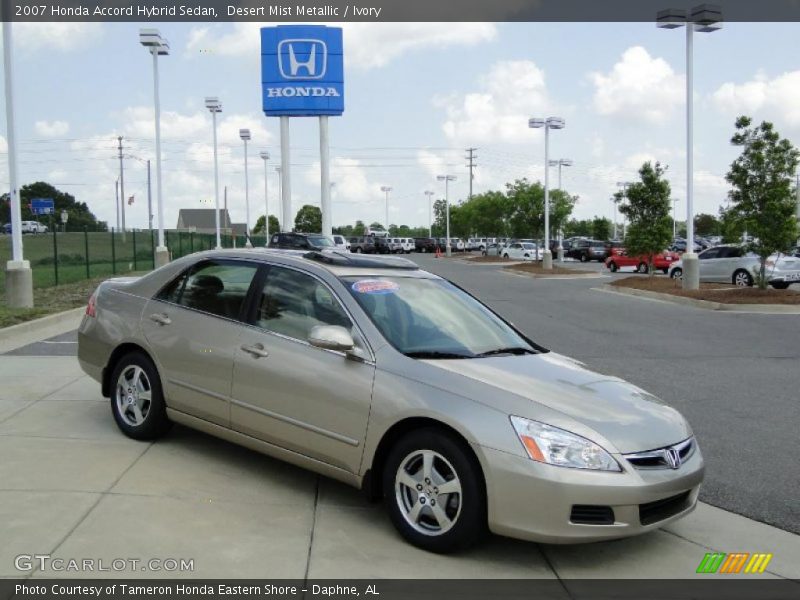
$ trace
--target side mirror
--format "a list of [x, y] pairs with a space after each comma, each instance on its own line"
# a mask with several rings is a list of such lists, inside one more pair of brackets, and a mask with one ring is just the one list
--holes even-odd
[[349, 331], [343, 327], [339, 326], [314, 326], [310, 332], [308, 338], [308, 342], [313, 346], [324, 349], [345, 352], [353, 350], [355, 343]]

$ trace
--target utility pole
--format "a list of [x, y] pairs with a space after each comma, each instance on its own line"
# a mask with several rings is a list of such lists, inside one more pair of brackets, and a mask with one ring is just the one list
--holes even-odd
[[122, 238], [123, 243], [125, 243], [126, 222], [125, 221], [125, 205], [124, 182], [123, 150], [122, 142], [123, 138], [119, 135], [118, 140], [118, 154], [120, 169], [120, 176], [119, 180], [120, 188], [121, 214], [121, 229], [123, 237]]
[[117, 233], [120, 229], [120, 207], [119, 198], [120, 200], [119, 191], [119, 178], [115, 182], [115, 194], [116, 216], [116, 227]]
[[799, 231], [798, 235], [797, 244], [800, 245], [800, 171], [796, 176], [796, 217]]
[[469, 168], [470, 175], [469, 178], [469, 199], [472, 199], [473, 193], [473, 189], [474, 169], [477, 165], [477, 155], [475, 154], [478, 148], [471, 147], [466, 149], [467, 154], [466, 158], [468, 162], [466, 166]]

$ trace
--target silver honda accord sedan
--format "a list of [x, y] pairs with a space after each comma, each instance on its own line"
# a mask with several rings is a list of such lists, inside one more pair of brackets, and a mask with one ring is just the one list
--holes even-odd
[[79, 331], [79, 364], [100, 383], [120, 430], [134, 439], [157, 439], [175, 421], [363, 489], [371, 499], [384, 499], [390, 519], [405, 540], [434, 552], [457, 551], [477, 542], [487, 532], [547, 543], [589, 542], [645, 533], [687, 514], [695, 507], [704, 469], [699, 447], [685, 418], [654, 396], [618, 378], [593, 372], [578, 362], [545, 349], [464, 290], [402, 258], [370, 258], [335, 252], [307, 253], [273, 250], [235, 250], [198, 253], [175, 261], [141, 278], [120, 278], [103, 282], [91, 297]]

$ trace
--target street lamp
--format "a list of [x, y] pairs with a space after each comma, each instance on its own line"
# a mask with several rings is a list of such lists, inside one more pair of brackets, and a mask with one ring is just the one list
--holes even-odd
[[[634, 182], [623, 182], [621, 181], [616, 183], [617, 187], [622, 188], [622, 197], [627, 198], [628, 189]], [[622, 231], [623, 238], [625, 237], [626, 225], [626, 219], [623, 213], [623, 233]]]
[[205, 106], [212, 113], [213, 133], [213, 147], [214, 169], [215, 201], [215, 217], [216, 239], [216, 249], [221, 249], [220, 218], [219, 191], [218, 164], [217, 141], [217, 133], [216, 114], [222, 112], [222, 105], [217, 97], [205, 97]]
[[697, 255], [694, 251], [693, 186], [693, 32], [711, 33], [721, 28], [722, 14], [719, 5], [702, 4], [692, 8], [689, 12], [679, 9], [668, 9], [657, 12], [657, 27], [667, 29], [673, 29], [686, 26], [686, 99], [687, 181], [686, 191], [687, 199], [687, 240], [686, 251], [682, 257], [683, 265], [682, 285], [684, 289], [699, 289], [699, 265]]
[[432, 237], [432, 217], [431, 202], [431, 198], [435, 193], [434, 191], [426, 190], [424, 193], [428, 198], [429, 234], [429, 237]]
[[544, 231], [545, 242], [543, 254], [543, 269], [552, 270], [552, 254], [550, 248], [549, 211], [550, 213], [549, 192], [549, 129], [562, 129], [566, 126], [564, 119], [559, 117], [548, 117], [547, 119], [537, 118], [533, 118], [529, 119], [529, 128], [540, 128], [544, 127], [545, 131], [545, 233]]
[[265, 204], [265, 246], [268, 246], [269, 242], [269, 220], [268, 187], [268, 168], [267, 163], [270, 158], [270, 154], [266, 151], [260, 152], [260, 157], [264, 162], [264, 182]]
[[449, 192], [449, 182], [456, 180], [456, 176], [450, 175], [437, 175], [437, 181], [445, 181], [446, 220], [446, 255], [449, 257], [452, 253], [451, 249], [450, 228]]
[[385, 192], [385, 206], [386, 224], [385, 228], [388, 234], [389, 230], [389, 193], [393, 188], [389, 186], [382, 186], [381, 191]]
[[673, 208], [673, 239], [676, 238], [676, 231], [677, 233], [676, 224], [676, 203], [680, 200], [676, 198], [672, 198]]
[[250, 238], [250, 230], [249, 225], [250, 221], [249, 204], [249, 190], [248, 167], [248, 162], [247, 143], [251, 138], [251, 134], [249, 129], [240, 129], [239, 132], [240, 139], [244, 142], [244, 163], [245, 185], [245, 195], [246, 221], [245, 226], [246, 237], [245, 248], [252, 248], [252, 244]]
[[162, 197], [161, 159], [160, 110], [158, 65], [158, 56], [165, 56], [169, 54], [169, 41], [162, 37], [158, 29], [140, 29], [139, 38], [141, 44], [150, 50], [153, 60], [154, 100], [156, 172], [156, 198], [158, 218], [158, 240], [155, 255], [156, 266], [161, 266], [169, 262], [169, 253], [165, 242], [164, 215]]
[[613, 207], [613, 239], [616, 240], [618, 239], [617, 234], [617, 205], [620, 199], [615, 195], [611, 197]]
[[[291, 231], [285, 221], [284, 206], [282, 201], [280, 204], [280, 220], [281, 230], [286, 231]], [[281, 166], [276, 166], [275, 169], [278, 179], [279, 198], [283, 199], [282, 192], [282, 183]]]
[[[557, 160], [549, 160], [548, 165], [551, 166], [558, 166], [558, 190], [561, 191], [562, 187], [562, 166], [572, 166], [574, 162], [570, 159], [562, 158]], [[561, 231], [559, 228], [558, 237], [558, 258], [559, 262], [563, 262], [564, 257], [563, 254], [563, 240]]]

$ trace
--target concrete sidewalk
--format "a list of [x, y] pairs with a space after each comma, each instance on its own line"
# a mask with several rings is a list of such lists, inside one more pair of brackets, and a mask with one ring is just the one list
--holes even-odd
[[[368, 504], [356, 490], [194, 431], [176, 426], [164, 440], [150, 444], [130, 440], [119, 433], [97, 384], [82, 374], [74, 357], [1, 356], [0, 361], [0, 535], [0, 577], [86, 576], [80, 572], [18, 571], [14, 559], [21, 554], [45, 554], [65, 559], [102, 559], [107, 566], [115, 559], [194, 559], [194, 570], [181, 576], [212, 578], [425, 578], [691, 578], [706, 552], [768, 552], [774, 555], [766, 573], [754, 577], [800, 578], [800, 537], [704, 504], [690, 517], [653, 534], [621, 541], [575, 546], [545, 546], [494, 537], [480, 548], [459, 556], [435, 556], [410, 547], [397, 536], [380, 506]], [[173, 577], [178, 573], [137, 569], [96, 575], [126, 577]]]

